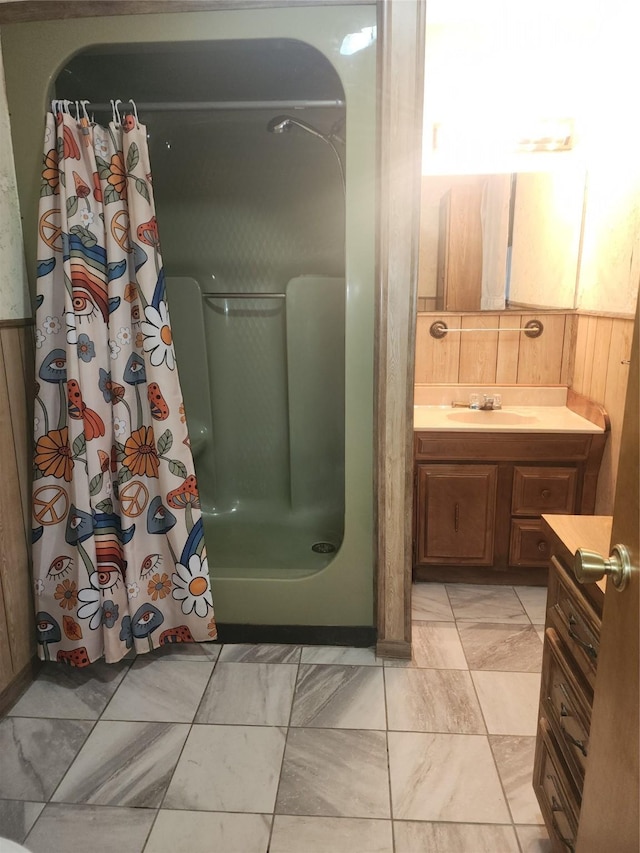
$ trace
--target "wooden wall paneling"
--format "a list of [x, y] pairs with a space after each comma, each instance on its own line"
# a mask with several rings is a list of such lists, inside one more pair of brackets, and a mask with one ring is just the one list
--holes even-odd
[[416, 367], [415, 382], [420, 383], [455, 383], [459, 381], [458, 377], [460, 352], [460, 334], [448, 334], [440, 339], [433, 338], [428, 331], [433, 322], [439, 319], [445, 321], [449, 329], [459, 329], [461, 324], [461, 316], [445, 315], [435, 313], [419, 315], [417, 319], [416, 350]]
[[565, 323], [564, 342], [561, 365], [560, 384], [570, 386], [573, 373], [576, 341], [576, 315], [568, 312], [565, 316]]
[[618, 466], [622, 425], [624, 413], [625, 398], [629, 373], [629, 364], [622, 363], [630, 358], [634, 321], [630, 319], [613, 319], [607, 365], [606, 383], [603, 404], [609, 416], [611, 424], [609, 439], [605, 448], [598, 483], [595, 512], [599, 515], [612, 515]]
[[586, 315], [578, 315], [576, 319], [574, 360], [573, 371], [571, 379], [571, 386], [579, 393], [585, 393], [585, 377], [587, 372], [586, 365], [589, 355], [587, 349], [587, 334], [588, 330], [587, 319]]
[[22, 343], [32, 329], [23, 326], [0, 329], [0, 337], [6, 376], [13, 442], [15, 449], [21, 502], [25, 534], [29, 543], [31, 524], [31, 474], [30, 470], [31, 450], [30, 433], [32, 429], [32, 422], [29, 418], [30, 407], [28, 394], [31, 383], [27, 377], [23, 355], [25, 348]]
[[589, 397], [593, 372], [593, 367], [595, 352], [595, 342], [597, 327], [597, 317], [589, 315], [590, 316], [583, 317], [585, 329], [585, 354], [583, 374], [582, 379], [583, 391], [579, 392], [584, 394]]
[[[462, 335], [456, 333], [447, 335], [440, 339], [432, 338], [429, 334], [429, 345], [431, 349], [431, 361], [429, 365], [430, 377], [427, 381], [440, 383], [459, 382], [460, 348]], [[449, 329], [461, 329], [462, 321], [462, 316], [446, 316], [445, 321]], [[437, 314], [432, 319], [436, 319]]]
[[[513, 331], [498, 332], [498, 344], [495, 383], [500, 384], [516, 384], [517, 380], [520, 333]], [[499, 319], [499, 327], [505, 329], [518, 328], [522, 322], [522, 317], [518, 314], [507, 313], [507, 314], [496, 315], [495, 319]]]
[[[460, 356], [459, 381], [463, 383], [491, 384], [496, 382], [496, 375], [498, 344], [498, 332], [494, 331], [471, 332], [459, 334], [460, 340]], [[461, 329], [496, 329], [497, 318], [494, 314], [463, 314]]]
[[543, 324], [544, 330], [541, 336], [537, 338], [529, 338], [521, 332], [520, 339], [518, 371], [518, 383], [539, 385], [554, 384], [559, 384], [560, 380], [562, 355], [564, 347], [565, 325], [565, 314], [526, 314], [522, 316], [523, 324], [533, 319], [539, 319]]
[[590, 383], [587, 396], [592, 400], [599, 403], [604, 403], [609, 362], [609, 354], [612, 336], [613, 319], [605, 317], [594, 317], [594, 332], [592, 336], [593, 354]]
[[[35, 650], [33, 626], [34, 621], [28, 551], [22, 512], [17, 510], [21, 503], [16, 446], [13, 439], [7, 370], [12, 371], [4, 360], [0, 369], [0, 482], [3, 486], [0, 490], [0, 574], [5, 605], [8, 640], [14, 674], [18, 673], [29, 664]], [[0, 337], [0, 355], [3, 355], [4, 339]]]
[[416, 344], [415, 367], [415, 383], [422, 383], [435, 381], [430, 376], [430, 366], [431, 357], [429, 329], [432, 319], [427, 315], [418, 313], [416, 327]]

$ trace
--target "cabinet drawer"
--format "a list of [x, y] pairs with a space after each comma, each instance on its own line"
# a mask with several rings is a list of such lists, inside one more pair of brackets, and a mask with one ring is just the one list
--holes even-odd
[[512, 514], [517, 515], [538, 515], [542, 513], [551, 513], [570, 514], [574, 512], [577, 483], [577, 472], [576, 468], [548, 467], [528, 467], [516, 466], [514, 470], [512, 502]]
[[580, 790], [583, 785], [589, 746], [590, 708], [579, 683], [571, 672], [571, 664], [566, 660], [563, 648], [556, 631], [552, 628], [546, 628], [545, 639], [548, 649], [548, 654], [543, 674], [542, 701], [542, 708], [550, 723], [556, 737], [558, 744]]
[[509, 560], [510, 566], [527, 567], [548, 567], [550, 545], [546, 535], [543, 531], [543, 523], [541, 519], [513, 519], [511, 525]]
[[550, 574], [547, 621], [548, 626], [553, 627], [572, 656], [587, 682], [592, 694], [595, 684], [600, 632], [600, 620], [590, 606], [575, 588], [565, 569], [554, 555], [551, 559], [554, 569]]
[[565, 850], [574, 853], [577, 835], [579, 808], [575, 792], [569, 780], [567, 769], [559, 754], [553, 735], [545, 718], [539, 720], [533, 783], [534, 788], [554, 850]]

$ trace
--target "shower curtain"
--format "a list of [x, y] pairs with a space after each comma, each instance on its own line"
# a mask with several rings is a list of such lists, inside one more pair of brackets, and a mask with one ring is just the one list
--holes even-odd
[[152, 187], [145, 128], [131, 115], [104, 128], [58, 110], [47, 115], [40, 200], [37, 283], [35, 442], [33, 496], [33, 553], [37, 637], [40, 657], [82, 667], [104, 656], [107, 662], [119, 661], [133, 647], [138, 654], [164, 644], [216, 639], [216, 632], [197, 486], [172, 342]]

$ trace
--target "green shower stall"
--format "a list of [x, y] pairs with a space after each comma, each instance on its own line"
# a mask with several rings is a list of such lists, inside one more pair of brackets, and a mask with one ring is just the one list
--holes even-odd
[[37, 211], [44, 116], [52, 99], [82, 102], [100, 125], [112, 120], [113, 103], [125, 115], [136, 111], [148, 134], [160, 239], [179, 375], [199, 487], [215, 607], [222, 640], [371, 643], [374, 639], [373, 363], [376, 113], [376, 10], [374, 5], [267, 8], [77, 19], [6, 25], [1, 34], [28, 268], [35, 283]]

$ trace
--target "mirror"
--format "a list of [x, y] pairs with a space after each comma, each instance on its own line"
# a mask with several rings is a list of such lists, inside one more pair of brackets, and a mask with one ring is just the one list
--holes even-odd
[[422, 178], [419, 274], [418, 296], [423, 310], [466, 311], [501, 310], [506, 308], [569, 309], [576, 307], [576, 293], [585, 197], [585, 173], [583, 168], [565, 163], [562, 169], [545, 172], [524, 172], [516, 174], [470, 175], [429, 175]]

